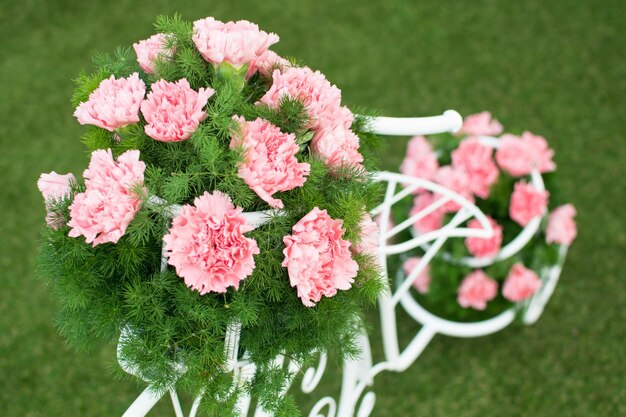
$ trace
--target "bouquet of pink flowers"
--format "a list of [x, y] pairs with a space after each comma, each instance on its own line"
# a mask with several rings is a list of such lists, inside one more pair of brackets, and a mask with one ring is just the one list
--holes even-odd
[[[432, 181], [455, 191], [469, 201], [474, 203], [487, 215], [493, 229], [493, 237], [486, 239], [480, 238], [450, 239], [430, 263], [428, 269], [419, 274], [414, 283], [417, 298], [424, 306], [444, 317], [471, 321], [493, 316], [517, 303], [526, 302], [542, 287], [542, 277], [546, 269], [562, 261], [564, 250], [576, 238], [575, 209], [571, 204], [560, 205], [553, 193], [555, 164], [553, 160], [554, 153], [543, 137], [525, 131], [522, 135], [503, 134], [503, 126], [486, 111], [467, 117], [458, 135], [434, 135], [429, 138], [418, 136], [411, 139], [400, 169], [404, 174]], [[442, 227], [460, 208], [456, 202], [449, 201], [416, 222], [413, 226], [413, 234], [427, 233]], [[422, 191], [405, 202], [404, 208], [393, 213], [398, 219], [413, 215], [441, 198], [434, 193]], [[403, 273], [407, 275], [416, 267], [426, 247], [401, 260]], [[467, 228], [481, 228], [476, 219], [468, 221]]]
[[[190, 23], [177, 17], [159, 17], [155, 26], [159, 33], [128, 48], [95, 58], [96, 72], [78, 76], [73, 100], [76, 120], [86, 128], [81, 139], [92, 155], [81, 180], [72, 174], [43, 173], [38, 183], [47, 210], [40, 269], [61, 302], [60, 331], [72, 344], [87, 345], [96, 340], [117, 340], [122, 329], [129, 330], [120, 354], [158, 391], [178, 386], [196, 394], [202, 391], [208, 408], [219, 402], [220, 415], [228, 415], [241, 390], [253, 390], [266, 410], [289, 413], [291, 402], [279, 399], [280, 388], [294, 375], [271, 362], [279, 353], [305, 363], [316, 350], [336, 351], [342, 357], [355, 354], [354, 339], [358, 332], [363, 308], [375, 301], [382, 285], [370, 245], [378, 231], [367, 213], [380, 199], [380, 189], [367, 173], [373, 168], [376, 138], [364, 130], [367, 119], [353, 114], [341, 101], [341, 91], [320, 73], [283, 58], [269, 49], [280, 39], [247, 21], [222, 23], [210, 17]], [[225, 331], [232, 322], [241, 325], [240, 349], [258, 366], [252, 385], [231, 390], [233, 375], [224, 366]]]

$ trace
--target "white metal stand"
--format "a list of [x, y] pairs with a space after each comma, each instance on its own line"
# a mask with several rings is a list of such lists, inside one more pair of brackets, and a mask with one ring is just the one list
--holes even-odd
[[[437, 317], [420, 306], [409, 292], [413, 282], [449, 238], [462, 237], [490, 237], [493, 231], [487, 218], [475, 205], [454, 192], [428, 181], [390, 172], [378, 172], [375, 179], [387, 184], [384, 202], [372, 211], [373, 216], [380, 215], [379, 259], [384, 271], [387, 271], [387, 257], [407, 252], [418, 247], [426, 247], [425, 254], [417, 266], [408, 276], [399, 275], [394, 291], [385, 276], [387, 288], [379, 298], [379, 304], [385, 360], [374, 365], [368, 335], [362, 333], [357, 340], [361, 350], [360, 359], [344, 362], [341, 393], [338, 400], [328, 396], [319, 400], [309, 413], [309, 417], [368, 417], [373, 410], [376, 398], [372, 388], [374, 377], [383, 371], [403, 372], [415, 361], [437, 333], [459, 337], [478, 337], [496, 332], [507, 326], [514, 320], [517, 308], [524, 308], [523, 321], [530, 325], [539, 318], [557, 283], [567, 248], [561, 248], [559, 265], [541, 272], [545, 284], [527, 303], [506, 311], [489, 320], [473, 323], [454, 322]], [[375, 118], [371, 126], [372, 131], [379, 134], [404, 136], [458, 131], [462, 123], [461, 115], [449, 109], [441, 116], [418, 118]], [[417, 221], [449, 201], [456, 201], [461, 207], [450, 222], [439, 229], [396, 244], [390, 243], [392, 237], [413, 225]], [[250, 381], [254, 376], [257, 367], [245, 357], [237, 358], [240, 328], [235, 322], [227, 329], [226, 346], [227, 368], [233, 372], [235, 385]], [[392, 206], [419, 189], [436, 192], [441, 198], [397, 226], [390, 227], [389, 214]], [[400, 349], [396, 319], [396, 309], [400, 305], [422, 328], [404, 349]], [[300, 388], [305, 393], [312, 393], [319, 384], [324, 373], [327, 360], [326, 352], [317, 352], [320, 356], [317, 367], [305, 369]], [[160, 398], [147, 388], [122, 417], [144, 417]], [[271, 415], [258, 407], [250, 414], [251, 398], [243, 396], [239, 398], [238, 407], [242, 416], [266, 417]], [[267, 212], [246, 213], [250, 222], [257, 227], [268, 220]], [[176, 391], [171, 389], [170, 395], [176, 417], [184, 417]], [[471, 229], [460, 225], [472, 218], [477, 218], [483, 229]], [[127, 372], [140, 377], [132, 365], [120, 359], [120, 364]], [[197, 396], [188, 416], [195, 417], [201, 397]], [[289, 360], [288, 367], [294, 373], [301, 370], [301, 364]], [[120, 344], [133, 334], [127, 330], [120, 336]], [[276, 365], [282, 365], [287, 358], [280, 356], [275, 359]], [[180, 364], [179, 371], [184, 373], [184, 366]], [[173, 208], [172, 215], [176, 214], [178, 208]], [[533, 175], [533, 181], [537, 181], [537, 175]], [[539, 224], [531, 226], [535, 231]]]

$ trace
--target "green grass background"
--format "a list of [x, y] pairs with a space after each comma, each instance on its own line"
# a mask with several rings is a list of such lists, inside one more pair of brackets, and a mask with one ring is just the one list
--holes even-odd
[[[141, 389], [136, 383], [113, 379], [114, 351], [112, 346], [83, 354], [67, 349], [54, 328], [55, 303], [34, 273], [39, 229], [43, 225], [44, 208], [35, 184], [39, 173], [51, 171], [81, 173], [88, 160], [69, 102], [73, 78], [94, 54], [150, 36], [155, 15], [180, 11], [187, 20], [212, 15], [219, 19], [248, 19], [282, 36], [276, 52], [301, 57], [307, 64], [322, 71], [343, 90], [345, 103], [379, 110], [386, 115], [406, 116], [433, 115], [452, 107], [464, 114], [490, 109], [510, 130], [528, 129], [546, 136], [555, 150], [563, 193], [578, 209], [579, 238], [572, 249], [559, 286], [542, 319], [532, 327], [514, 326], [492, 336], [469, 340], [437, 336], [419, 360], [404, 374], [383, 374], [376, 379], [377, 404], [373, 416], [626, 416], [626, 288], [623, 264], [626, 253], [625, 203], [626, 177], [625, 115], [626, 73], [626, 8], [621, 0], [537, 1], [484, 0], [478, 1], [274, 1], [65, 1], [1, 0], [0, 5], [0, 237], [0, 416], [120, 416]], [[401, 159], [406, 139], [390, 139], [385, 158], [387, 168], [396, 169]], [[416, 331], [418, 326], [405, 320], [401, 326], [406, 335]], [[173, 415], [162, 403], [152, 415]], [[337, 372], [327, 376], [330, 386], [337, 386]]]

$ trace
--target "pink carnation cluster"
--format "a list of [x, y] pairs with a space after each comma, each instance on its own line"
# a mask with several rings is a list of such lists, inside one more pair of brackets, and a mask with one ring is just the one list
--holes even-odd
[[532, 185], [523, 180], [516, 183], [511, 198], [509, 209], [509, 214], [510, 218], [523, 227], [527, 225], [534, 218], [543, 214], [547, 207], [549, 196], [549, 192], [545, 190], [541, 191], [537, 189]]
[[211, 88], [200, 88], [198, 92], [192, 89], [187, 80], [183, 78], [175, 82], [160, 80], [151, 85], [151, 91], [141, 105], [141, 111], [146, 120], [145, 131], [147, 135], [156, 140], [167, 142], [176, 142], [188, 139], [198, 127], [199, 123], [208, 116], [203, 109], [214, 92]]
[[549, 243], [554, 243], [569, 246], [577, 236], [577, 228], [574, 219], [576, 215], [576, 210], [572, 204], [566, 204], [553, 210], [548, 219], [546, 230], [546, 241]]
[[521, 176], [528, 175], [535, 169], [542, 173], [550, 172], [556, 170], [556, 165], [553, 161], [554, 151], [548, 147], [547, 141], [543, 137], [535, 135], [529, 132], [524, 132], [521, 137], [508, 134], [502, 135], [495, 157], [499, 166], [513, 176], [517, 177]]
[[89, 95], [88, 101], [80, 103], [73, 114], [81, 125], [89, 124], [97, 126], [110, 131], [135, 123], [139, 122], [139, 109], [144, 98], [146, 86], [135, 71], [130, 77], [116, 79], [113, 75], [109, 78], [102, 81], [96, 90]]
[[206, 192], [194, 200], [194, 205], [184, 205], [180, 213], [173, 220], [169, 233], [163, 237], [168, 263], [176, 268], [176, 272], [184, 281], [186, 285], [202, 294], [209, 292], [225, 293], [230, 286], [238, 290], [240, 281], [252, 274], [255, 264], [253, 256], [260, 252], [255, 240], [243, 235], [253, 229], [242, 214], [243, 209], [234, 207], [229, 196], [216, 190], [213, 194]]
[[493, 148], [484, 145], [476, 138], [469, 138], [461, 142], [458, 148], [453, 151], [451, 155], [453, 167], [464, 171], [468, 176], [470, 192], [483, 199], [489, 198], [490, 188], [497, 180], [499, 176], [499, 171], [492, 158]]
[[[433, 180], [442, 186], [455, 192], [469, 201], [474, 203], [474, 198], [471, 191], [470, 184], [470, 179], [467, 173], [463, 170], [455, 168], [451, 166], [443, 166], [437, 170], [433, 178]], [[452, 200], [450, 200], [443, 205], [442, 210], [449, 212], [453, 212], [457, 211], [461, 208], [460, 204]]]
[[491, 278], [481, 270], [476, 270], [465, 277], [458, 289], [457, 298], [458, 304], [465, 308], [470, 307], [477, 310], [483, 310], [486, 308], [487, 302], [493, 300], [496, 296], [498, 292], [498, 282]]
[[408, 142], [407, 153], [400, 167], [401, 172], [406, 175], [429, 180], [433, 178], [439, 167], [437, 157], [433, 150], [431, 145], [424, 136], [415, 136]]
[[[429, 272], [429, 267], [427, 264], [423, 271], [417, 276], [413, 282], [413, 285], [419, 293], [424, 294], [428, 292], [431, 282], [431, 278]], [[418, 265], [421, 260], [421, 257], [410, 257], [405, 260], [402, 266], [404, 272], [406, 276], [409, 276], [411, 273]]]
[[510, 301], [515, 302], [520, 302], [530, 297], [541, 287], [542, 283], [537, 274], [520, 263], [517, 263], [512, 266], [506, 279], [503, 285], [502, 292], [503, 296]]
[[291, 285], [297, 289], [297, 293], [305, 306], [312, 307], [320, 300], [322, 296], [331, 297], [335, 295], [338, 290], [348, 290], [351, 286], [358, 271], [358, 264], [351, 258], [349, 242], [343, 239], [342, 221], [332, 219], [327, 212], [316, 207], [294, 225], [292, 229], [293, 233], [283, 238], [286, 247], [283, 252], [285, 256], [282, 266], [287, 267]]
[[194, 21], [192, 39], [204, 59], [216, 66], [225, 62], [236, 68], [240, 68], [244, 65], [252, 63], [264, 55], [268, 48], [279, 41], [277, 34], [261, 31], [257, 25], [245, 20], [224, 23], [211, 17]]
[[[478, 258], [487, 258], [496, 256], [500, 250], [503, 238], [503, 228], [491, 217], [487, 216], [488, 219], [493, 229], [493, 234], [491, 238], [486, 238], [469, 237], [465, 239], [465, 244], [469, 252], [474, 256]], [[482, 229], [482, 227], [477, 219], [474, 219], [467, 223], [469, 228]]]
[[[442, 225], [445, 214], [445, 211], [441, 206], [433, 211], [414, 222], [413, 227], [419, 234], [423, 234], [429, 232], [439, 229]], [[417, 195], [414, 199], [413, 206], [410, 212], [409, 216], [414, 216], [434, 203], [439, 199], [432, 194], [433, 193], [425, 192]]]
[[108, 242], [116, 243], [124, 234], [129, 224], [140, 207], [141, 201], [134, 191], [135, 187], [142, 185], [144, 179], [145, 163], [139, 160], [140, 152], [136, 150], [127, 151], [114, 160], [110, 149], [108, 150], [98, 150], [93, 152], [89, 166], [82, 175], [85, 179], [86, 191], [76, 195], [73, 202], [69, 207], [71, 220], [67, 223], [71, 228], [68, 236], [73, 237], [84, 236], [87, 242], [96, 245]]
[[281, 200], [273, 198], [273, 194], [279, 191], [287, 191], [303, 185], [310, 171], [310, 165], [306, 163], [299, 163], [295, 155], [299, 152], [299, 147], [296, 143], [294, 134], [282, 133], [279, 128], [266, 120], [259, 118], [253, 121], [247, 121], [242, 117], [235, 116], [234, 119], [239, 123], [240, 131], [231, 134], [230, 148], [240, 148], [243, 152], [243, 160], [239, 167], [239, 175], [256, 194], [274, 208], [284, 208]]
[[325, 161], [328, 166], [335, 166], [339, 164], [344, 164], [358, 168], [362, 168], [361, 163], [364, 159], [359, 152], [359, 138], [350, 129], [354, 118], [349, 109], [341, 106], [341, 91], [335, 86], [330, 84], [323, 74], [305, 67], [289, 67], [282, 71], [276, 70], [272, 73], [273, 82], [272, 86], [258, 102], [273, 108], [277, 108], [284, 97], [301, 100], [305, 106], [309, 117], [309, 128], [316, 131], [311, 143], [311, 150]]
[[470, 136], [497, 136], [503, 132], [503, 127], [498, 120], [493, 118], [490, 112], [486, 111], [476, 114], [470, 115], [465, 118], [462, 126], [458, 133]]
[[52, 228], [57, 229], [64, 225], [65, 220], [62, 214], [57, 212], [53, 207], [55, 202], [62, 199], [70, 194], [71, 190], [71, 184], [76, 181], [75, 176], [70, 173], [62, 175], [53, 171], [49, 173], [41, 175], [37, 183], [38, 188], [44, 199], [47, 212], [46, 219], [46, 223]]
[[360, 229], [360, 241], [356, 244], [353, 247], [354, 252], [374, 256], [378, 253], [380, 230], [378, 223], [374, 221], [368, 213], [364, 212], [361, 217], [359, 225]]
[[137, 56], [137, 60], [143, 71], [149, 74], [154, 74], [154, 63], [160, 58], [172, 58], [172, 51], [166, 48], [168, 40], [167, 35], [160, 33], [152, 36], [147, 39], [138, 42], [132, 45]]

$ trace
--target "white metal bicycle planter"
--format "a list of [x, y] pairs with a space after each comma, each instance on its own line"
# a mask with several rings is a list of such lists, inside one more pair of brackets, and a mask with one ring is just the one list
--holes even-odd
[[[403, 372], [413, 363], [437, 333], [460, 337], [475, 337], [497, 332], [514, 321], [517, 308], [525, 308], [523, 319], [526, 324], [532, 324], [539, 318], [557, 283], [567, 248], [561, 247], [559, 264], [542, 272], [544, 285], [528, 302], [506, 311], [489, 320], [472, 323], [457, 323], [439, 318], [421, 307], [412, 296], [410, 290], [412, 283], [449, 238], [468, 237], [490, 237], [493, 231], [487, 218], [475, 205], [454, 192], [428, 181], [390, 172], [378, 172], [375, 179], [387, 184], [385, 198], [382, 204], [372, 211], [373, 216], [380, 215], [379, 258], [383, 271], [387, 271], [387, 257], [407, 252], [420, 246], [428, 245], [426, 252], [413, 272], [399, 281], [393, 293], [387, 279], [387, 290], [379, 298], [379, 306], [385, 359], [377, 364], [373, 363], [369, 339], [366, 334], [361, 334], [358, 339], [361, 354], [358, 360], [346, 361], [343, 366], [342, 385], [339, 398], [325, 397], [319, 400], [309, 413], [309, 417], [368, 417], [372, 411], [376, 400], [374, 392], [367, 389], [373, 385], [374, 377], [383, 371]], [[418, 118], [375, 118], [371, 126], [372, 132], [384, 135], [411, 136], [457, 131], [462, 126], [462, 118], [457, 112], [448, 110], [441, 116]], [[439, 229], [397, 244], [389, 243], [392, 237], [412, 226], [414, 222], [429, 214], [448, 201], [453, 201], [462, 206], [449, 223]], [[227, 330], [225, 349], [227, 358], [226, 369], [233, 373], [235, 383], [242, 384], [252, 380], [257, 367], [245, 357], [238, 357], [240, 326], [234, 322]], [[389, 219], [390, 207], [419, 189], [423, 189], [439, 194], [441, 198], [396, 226], [390, 228]], [[322, 380], [327, 360], [326, 353], [321, 351], [318, 367], [303, 370], [301, 365], [282, 356], [275, 357], [275, 364], [287, 366], [291, 372], [304, 371], [300, 389], [305, 393], [312, 393]], [[399, 305], [423, 327], [404, 349], [400, 349], [396, 319], [396, 309]], [[144, 417], [161, 398], [148, 387], [124, 413], [123, 417]], [[266, 417], [271, 415], [258, 406], [251, 415], [251, 399], [245, 395], [238, 399], [238, 408], [242, 416]], [[267, 212], [246, 213], [249, 222], [255, 226], [262, 225], [269, 217]], [[176, 417], [185, 417], [177, 393], [173, 388], [170, 395]], [[479, 221], [482, 230], [459, 226], [472, 217]], [[188, 416], [195, 417], [202, 397], [198, 395], [194, 400]], [[132, 364], [120, 359], [120, 364], [125, 371], [139, 377]], [[120, 347], [132, 333], [126, 329], [120, 337]], [[184, 373], [184, 364], [177, 364], [176, 370]], [[290, 388], [286, 386], [282, 395]]]

